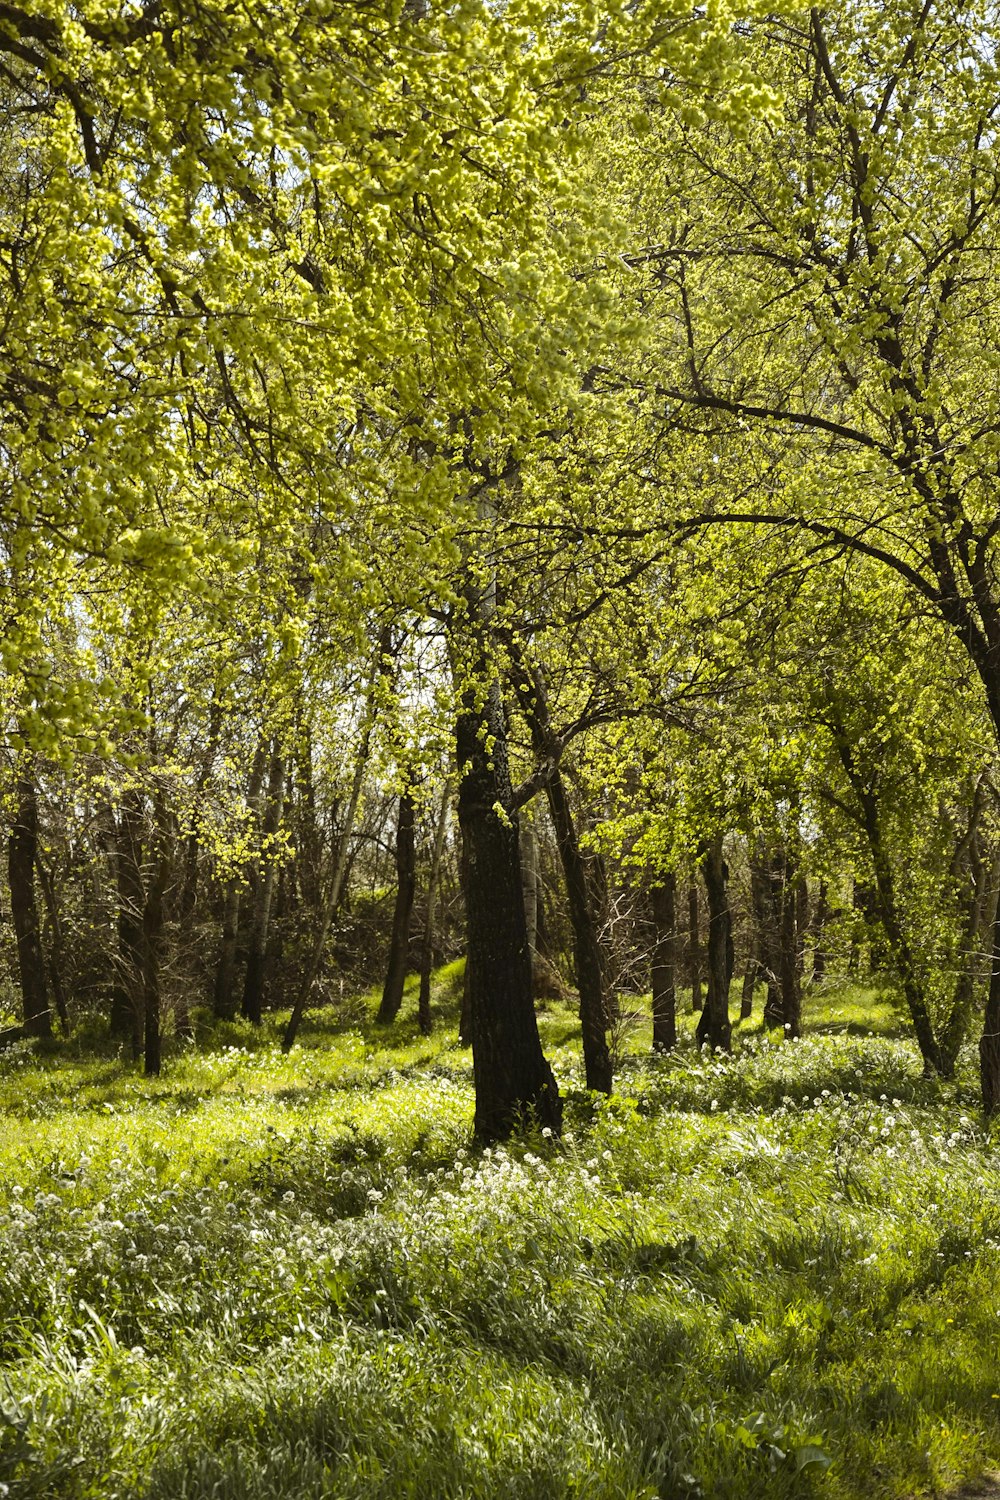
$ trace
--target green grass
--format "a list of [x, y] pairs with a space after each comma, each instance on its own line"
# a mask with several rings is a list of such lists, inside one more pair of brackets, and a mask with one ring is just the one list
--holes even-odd
[[436, 977], [436, 1035], [418, 1037], [412, 993], [391, 1033], [373, 1024], [374, 996], [345, 1016], [313, 1015], [289, 1058], [277, 1050], [280, 1016], [261, 1031], [205, 1025], [198, 1049], [174, 1046], [160, 1080], [146, 1081], [129, 1063], [62, 1045], [42, 1054], [21, 1044], [0, 1058], [0, 1492], [15, 1497], [276, 1500], [311, 1496], [627, 1500], [643, 1497], [879, 1497], [937, 1493], [1000, 1462], [1000, 1153], [977, 1119], [970, 1052], [952, 1086], [923, 1080], [916, 1051], [890, 1009], [862, 991], [831, 993], [807, 1007], [808, 1037], [785, 1045], [746, 1025], [731, 1059], [697, 1053], [689, 1036], [670, 1060], [650, 1059], [645, 1006], [619, 1028], [620, 1091], [599, 1104], [582, 1091], [576, 1025], [567, 1006], [545, 1007], [540, 1024], [568, 1101], [565, 1139], [535, 1137], [505, 1149], [473, 1150], [470, 1057], [454, 1040], [462, 971], [455, 966]]

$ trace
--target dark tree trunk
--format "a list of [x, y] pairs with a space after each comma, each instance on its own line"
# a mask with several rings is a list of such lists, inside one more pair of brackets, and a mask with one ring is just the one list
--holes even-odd
[[675, 974], [677, 940], [676, 927], [676, 875], [671, 870], [650, 890], [650, 906], [655, 932], [652, 965], [653, 1051], [658, 1052], [670, 1051], [677, 1043]]
[[410, 944], [410, 925], [416, 885], [415, 803], [411, 792], [407, 791], [400, 797], [395, 847], [397, 886], [386, 978], [376, 1020], [386, 1025], [396, 1019], [402, 1004]]
[[784, 1005], [781, 977], [785, 968], [783, 951], [784, 935], [784, 916], [786, 900], [785, 881], [785, 859], [783, 850], [771, 850], [766, 854], [762, 868], [762, 892], [764, 913], [762, 939], [767, 954], [767, 988], [763, 1017], [765, 1026], [769, 1028], [784, 1026]]
[[982, 1034], [979, 1042], [980, 1074], [983, 1110], [988, 1119], [1000, 1113], [1000, 908], [993, 925], [991, 949], [991, 972]]
[[164, 895], [169, 867], [167, 855], [163, 853], [145, 899], [141, 924], [142, 934], [141, 976], [143, 1004], [144, 1070], [145, 1076], [157, 1076], [161, 1068], [161, 1029], [160, 970], [163, 942], [164, 914]]
[[12, 918], [15, 932], [25, 1033], [34, 1037], [49, 1037], [52, 1033], [52, 1020], [47, 991], [34, 879], [38, 840], [38, 815], [36, 786], [29, 767], [22, 766], [17, 776], [15, 813], [8, 840], [8, 871]]
[[786, 847], [782, 889], [780, 962], [781, 1018], [786, 1038], [797, 1039], [801, 1034], [801, 988], [800, 981], [802, 948], [799, 938], [797, 917], [800, 909], [799, 886], [802, 874], [795, 869], [791, 852]]
[[47, 868], [38, 851], [36, 850], [35, 866], [43, 896], [47, 919], [48, 947], [48, 972], [61, 1029], [64, 1034], [69, 1033], [69, 1016], [63, 980], [64, 952], [63, 931], [59, 905], [51, 872]]
[[748, 957], [743, 979], [741, 997], [740, 1020], [744, 1021], [752, 1018], [754, 993], [761, 969], [758, 953], [757, 940], [755, 936], [754, 944]]
[[280, 826], [283, 803], [285, 761], [276, 745], [271, 755], [262, 832], [263, 855], [257, 877], [249, 936], [246, 972], [241, 1007], [241, 1014], [254, 1025], [261, 1025], [264, 1002], [267, 948], [272, 904], [278, 868], [274, 841]]
[[130, 1038], [133, 1058], [138, 1059], [142, 1051], [142, 1013], [140, 1001], [142, 962], [142, 916], [145, 897], [142, 877], [143, 795], [137, 786], [130, 786], [124, 792], [116, 829], [116, 850], [118, 913], [118, 950], [112, 998], [111, 1027], [113, 1035]]
[[698, 1043], [728, 1050], [731, 1044], [731, 1025], [729, 1015], [729, 992], [732, 975], [732, 948], [731, 915], [727, 892], [728, 870], [723, 854], [723, 837], [718, 834], [704, 850], [701, 861], [701, 868], [706, 888], [709, 916], [708, 941], [708, 982], [706, 1002], [696, 1033]]
[[830, 914], [827, 883], [821, 879], [812, 921], [813, 958], [812, 966], [811, 981], [815, 985], [824, 978], [826, 966], [825, 933]]
[[880, 814], [876, 794], [857, 771], [849, 741], [838, 736], [836, 743], [839, 755], [860, 807], [862, 825], [866, 834], [875, 877], [875, 896], [879, 918], [900, 979], [925, 1068], [929, 1072], [944, 1073], [945, 1065], [935, 1033], [917, 967], [904, 930], [896, 896], [893, 869], [883, 840]]
[[193, 916], [197, 900], [200, 869], [201, 831], [200, 825], [203, 811], [206, 790], [218, 749], [223, 721], [223, 708], [217, 697], [213, 697], [209, 712], [207, 743], [198, 771], [195, 789], [193, 825], [186, 840], [180, 898], [177, 913], [182, 932], [187, 930]]
[[220, 950], [215, 973], [212, 1006], [214, 1015], [220, 1020], [231, 1020], [235, 1018], [237, 1008], [235, 988], [235, 979], [241, 896], [241, 882], [233, 876], [226, 885], [222, 922]]
[[521, 661], [514, 676], [514, 685], [531, 734], [533, 751], [540, 764], [551, 767], [545, 783], [546, 796], [563, 872], [574, 945], [574, 959], [582, 1033], [586, 1084], [589, 1089], [610, 1094], [613, 1083], [613, 1070], [608, 1039], [609, 1009], [607, 1001], [606, 963], [600, 939], [600, 916], [602, 891], [607, 892], [604, 871], [599, 862], [589, 866], [581, 847], [566, 787], [559, 765], [562, 748], [552, 726], [544, 676], [538, 664], [530, 669]]
[[700, 934], [699, 929], [699, 902], [697, 884], [692, 879], [688, 888], [688, 970], [691, 993], [692, 1012], [700, 1012], [703, 1008]]
[[531, 959], [527, 944], [517, 824], [507, 764], [506, 733], [498, 686], [494, 681], [481, 708], [474, 706], [471, 693], [456, 727], [456, 750], [460, 777], [459, 817], [464, 849], [463, 869], [468, 940], [469, 993], [476, 1102], [475, 1131], [480, 1140], [504, 1140], [529, 1117], [557, 1131], [561, 1123], [561, 1103], [555, 1081], [541, 1048], [532, 996]]
[[546, 788], [547, 798], [563, 869], [573, 936], [575, 968], [579, 997], [579, 1010], [582, 1027], [586, 1085], [591, 1090], [610, 1093], [613, 1085], [613, 1071], [607, 1034], [608, 1016], [599, 930], [585, 858], [579, 844], [564, 782], [558, 770], [554, 770]]
[[436, 908], [441, 867], [444, 851], [451, 794], [451, 783], [446, 781], [442, 794], [441, 804], [435, 831], [428, 877], [425, 919], [421, 950], [418, 1007], [419, 1028], [423, 1035], [430, 1035], [432, 1029], [431, 1000], [431, 978], [436, 930]]

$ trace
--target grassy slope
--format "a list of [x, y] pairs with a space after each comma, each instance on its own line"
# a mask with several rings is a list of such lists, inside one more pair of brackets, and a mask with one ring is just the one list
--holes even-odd
[[619, 1095], [597, 1108], [580, 1090], [575, 1021], [566, 1009], [543, 1014], [546, 1043], [568, 1095], [566, 1137], [479, 1153], [467, 1145], [472, 1108], [469, 1055], [453, 1041], [459, 974], [438, 975], [439, 1033], [424, 1042], [406, 1019], [390, 1040], [361, 1015], [351, 1031], [314, 1023], [287, 1060], [276, 1049], [277, 1023], [258, 1038], [232, 1027], [201, 1051], [176, 1053], [155, 1083], [108, 1057], [38, 1056], [22, 1047], [0, 1058], [0, 1486], [12, 1496], [248, 1500], [312, 1497], [611, 1497], [900, 1496], [933, 1490], [1000, 1460], [1000, 1152], [977, 1125], [969, 1058], [963, 1085], [922, 1082], [915, 1050], [874, 996], [853, 993], [811, 1002], [809, 1038], [794, 1046], [768, 1042], [751, 1028], [732, 1059], [699, 1057], [689, 1042], [670, 1061], [647, 1060], [648, 1019], [626, 1025]]

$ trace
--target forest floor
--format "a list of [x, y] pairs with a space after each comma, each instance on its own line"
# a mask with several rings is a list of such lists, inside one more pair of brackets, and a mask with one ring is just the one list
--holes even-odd
[[790, 1045], [745, 1026], [731, 1059], [698, 1054], [688, 1034], [675, 1057], [652, 1060], [644, 1006], [620, 1027], [617, 1095], [597, 1103], [581, 1089], [577, 1022], [566, 1007], [545, 1009], [540, 1024], [567, 1102], [563, 1140], [539, 1135], [497, 1150], [471, 1147], [471, 1056], [456, 1044], [459, 967], [437, 975], [434, 1037], [420, 1039], [408, 1008], [390, 1035], [373, 1025], [374, 1002], [311, 1017], [290, 1057], [277, 1050], [281, 1016], [254, 1035], [245, 1027], [206, 1028], [197, 1046], [175, 1044], [159, 1080], [145, 1080], [127, 1061], [61, 1044], [41, 1053], [22, 1043], [0, 1056], [0, 1495], [55, 1500], [304, 1500], [322, 1496], [361, 1500], [613, 1500], [828, 1496], [832, 1500], [950, 1494], [1000, 1465], [1000, 1135], [986, 1135], [977, 1112], [971, 1049], [954, 1085], [927, 1082], [900, 1019], [875, 994], [846, 990], [808, 999], [806, 1038]]

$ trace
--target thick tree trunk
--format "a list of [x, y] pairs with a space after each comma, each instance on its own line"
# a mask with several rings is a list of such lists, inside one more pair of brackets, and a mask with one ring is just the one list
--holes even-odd
[[391, 1023], [398, 1014], [402, 1004], [410, 942], [410, 925], [416, 885], [415, 803], [411, 791], [400, 796], [395, 848], [397, 887], [386, 977], [377, 1019], [381, 1024]]
[[691, 1007], [693, 1012], [699, 1012], [703, 1009], [702, 994], [702, 981], [699, 906], [698, 888], [693, 878], [688, 887], [688, 973], [691, 992]]
[[522, 817], [521, 828], [522, 881], [524, 892], [525, 918], [528, 944], [534, 961], [537, 952], [539, 915], [539, 887], [538, 842], [534, 828], [528, 818]]
[[503, 1140], [529, 1119], [558, 1131], [561, 1124], [561, 1103], [553, 1075], [542, 1051], [533, 1004], [531, 962], [526, 933], [517, 822], [507, 764], [506, 735], [498, 684], [492, 683], [482, 708], [475, 706], [471, 695], [457, 723], [456, 749], [460, 780], [458, 807], [464, 851], [463, 869], [468, 940], [468, 976], [476, 1102], [475, 1133], [483, 1141]]
[[425, 919], [421, 949], [419, 994], [418, 999], [418, 1020], [422, 1035], [430, 1035], [432, 1029], [431, 1000], [431, 978], [436, 930], [436, 908], [441, 866], [443, 860], [452, 787], [450, 781], [445, 780], [435, 832], [428, 878]]
[[650, 890], [650, 906], [655, 932], [652, 960], [652, 972], [653, 1052], [671, 1051], [677, 1041], [675, 976], [677, 943], [676, 922], [676, 874], [671, 870]]
[[19, 771], [16, 784], [16, 807], [8, 841], [8, 878], [20, 978], [25, 1034], [35, 1037], [49, 1037], [52, 1033], [52, 1021], [47, 991], [34, 879], [38, 840], [38, 815], [36, 786], [30, 768], [24, 764]]
[[267, 949], [271, 911], [278, 869], [274, 841], [280, 827], [283, 804], [285, 763], [281, 750], [275, 745], [272, 750], [268, 775], [268, 784], [262, 828], [262, 859], [257, 878], [249, 937], [246, 972], [241, 1007], [241, 1014], [254, 1025], [262, 1024], [266, 970], [265, 960]]
[[731, 1025], [729, 1015], [729, 992], [732, 974], [732, 950], [731, 917], [727, 891], [728, 871], [723, 854], [722, 834], [715, 837], [704, 850], [701, 861], [701, 868], [706, 887], [709, 915], [708, 946], [708, 970], [709, 978], [706, 1001], [696, 1032], [698, 1043], [728, 1050], [731, 1044]]

